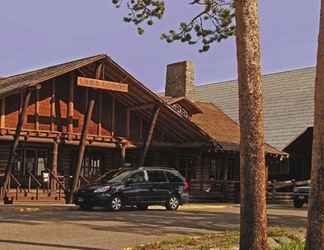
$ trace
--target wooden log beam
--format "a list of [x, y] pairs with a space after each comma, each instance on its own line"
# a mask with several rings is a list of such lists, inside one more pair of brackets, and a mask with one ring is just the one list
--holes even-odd
[[161, 107], [159, 106], [157, 106], [154, 112], [150, 126], [150, 127], [147, 138], [145, 142], [143, 152], [142, 154], [139, 162], [139, 166], [143, 166], [144, 162], [145, 164], [145, 159], [148, 151], [151, 144], [154, 132], [156, 125], [157, 120]]
[[121, 152], [119, 153], [121, 153], [120, 158], [120, 166], [123, 167], [126, 161], [126, 145], [123, 144], [119, 147], [121, 148]]
[[73, 199], [73, 194], [76, 190], [78, 186], [81, 170], [82, 163], [85, 151], [85, 149], [87, 141], [88, 129], [92, 115], [95, 104], [95, 99], [93, 95], [90, 95], [90, 100], [88, 106], [85, 120], [83, 125], [80, 142], [79, 147], [79, 151], [77, 160], [76, 167], [73, 179], [73, 181], [70, 193], [68, 198], [67, 203], [72, 203]]
[[102, 134], [102, 121], [103, 105], [103, 95], [102, 91], [99, 91], [98, 96], [98, 122], [97, 129], [97, 133], [100, 137]]
[[51, 95], [50, 106], [51, 104], [50, 113], [51, 122], [50, 126], [50, 130], [53, 131], [55, 130], [55, 119], [56, 115], [55, 100], [55, 79], [52, 80], [51, 91]]
[[15, 132], [13, 144], [10, 152], [8, 161], [6, 169], [4, 181], [3, 186], [5, 190], [6, 188], [7, 190], [10, 179], [10, 177], [12, 173], [13, 163], [16, 152], [19, 143], [19, 139], [27, 114], [27, 109], [30, 101], [32, 90], [28, 89], [25, 97], [23, 106], [22, 111], [19, 115], [18, 123], [16, 128], [16, 132]]
[[[56, 176], [57, 176], [58, 164], [58, 155], [59, 145], [58, 141], [56, 141], [53, 143], [52, 160], [52, 165], [51, 170], [53, 175]], [[55, 178], [51, 178], [51, 192], [55, 192], [56, 190], [56, 182]]]
[[115, 135], [115, 131], [116, 115], [116, 99], [114, 95], [112, 97], [112, 111], [111, 126], [111, 132], [113, 138]]
[[0, 122], [0, 128], [5, 128], [5, 113], [6, 99], [4, 96], [1, 100], [1, 112], [0, 117], [1, 115]]
[[128, 108], [126, 111], [126, 131], [125, 135], [126, 137], [130, 137], [130, 128], [131, 116], [131, 112]]
[[38, 131], [39, 129], [39, 116], [40, 110], [39, 106], [40, 108], [39, 99], [39, 88], [36, 88], [35, 93], [35, 130]]
[[70, 75], [69, 92], [68, 109], [68, 129], [69, 139], [73, 138], [72, 137], [73, 131], [73, 125], [74, 107], [74, 91], [75, 77], [75, 73], [73, 72], [72, 71]]
[[[73, 195], [76, 190], [77, 190], [79, 182], [82, 164], [87, 143], [88, 129], [92, 116], [96, 101], [95, 93], [89, 93], [89, 98], [86, 116], [83, 124], [80, 141], [79, 147], [79, 151], [77, 160], [76, 167], [73, 179], [72, 188], [71, 186], [70, 192], [68, 196], [67, 203], [72, 203], [73, 199]], [[102, 75], [103, 65], [102, 63], [97, 66], [96, 74], [96, 78], [100, 78]]]
[[140, 120], [139, 131], [140, 129], [139, 134], [139, 139], [142, 140], [143, 138], [143, 117], [140, 117]]

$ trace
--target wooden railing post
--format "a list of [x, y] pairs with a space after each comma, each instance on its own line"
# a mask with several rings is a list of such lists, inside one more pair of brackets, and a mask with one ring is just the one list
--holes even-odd
[[10, 152], [6, 170], [3, 186], [6, 189], [4, 190], [8, 189], [8, 186], [11, 174], [12, 173], [13, 163], [16, 152], [19, 142], [19, 138], [25, 121], [27, 114], [27, 108], [29, 104], [32, 90], [28, 89], [25, 97], [23, 106], [22, 111], [19, 116], [18, 123], [16, 129], [16, 131], [14, 137], [14, 141]]

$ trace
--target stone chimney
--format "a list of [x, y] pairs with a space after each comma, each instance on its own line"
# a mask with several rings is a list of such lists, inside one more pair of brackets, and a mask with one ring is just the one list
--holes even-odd
[[194, 66], [192, 62], [190, 61], [182, 61], [184, 62], [179, 62], [167, 65], [166, 77], [165, 96], [176, 97], [186, 97], [191, 98], [193, 93], [194, 85]]

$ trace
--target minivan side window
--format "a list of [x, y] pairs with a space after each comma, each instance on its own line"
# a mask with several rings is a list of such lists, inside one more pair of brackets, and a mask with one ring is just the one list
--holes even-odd
[[183, 181], [180, 177], [170, 172], [165, 172], [167, 177], [169, 181], [169, 182], [174, 183], [182, 183]]
[[148, 172], [147, 170], [149, 181], [152, 182], [167, 182], [165, 175], [163, 171], [153, 170], [149, 170]]
[[131, 183], [141, 183], [145, 182], [144, 172], [142, 171], [138, 172], [137, 172], [132, 175], [129, 178], [128, 176], [128, 181]]

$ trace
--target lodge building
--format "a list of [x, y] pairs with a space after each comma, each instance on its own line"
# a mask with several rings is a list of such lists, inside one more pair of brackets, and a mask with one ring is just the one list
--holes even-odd
[[[167, 69], [166, 91], [164, 96], [160, 96], [148, 89], [108, 56], [103, 54], [0, 79], [0, 173], [1, 197], [20, 201], [43, 200], [70, 201], [72, 191], [114, 168], [118, 168], [129, 162], [134, 167], [143, 165], [152, 166], [166, 166], [176, 168], [190, 181], [192, 195], [201, 196], [209, 183], [209, 177], [214, 176], [218, 182], [214, 195], [226, 200], [239, 199], [239, 126], [212, 103], [192, 101], [191, 96], [193, 90], [194, 72], [192, 63], [188, 61], [169, 65]], [[266, 143], [266, 158], [269, 179], [275, 178], [287, 171], [286, 154]]]
[[[315, 67], [308, 67], [279, 72], [277, 72], [263, 75], [262, 79], [264, 102], [264, 112], [265, 140], [276, 148], [289, 154], [289, 167], [286, 173], [280, 176], [280, 180], [294, 180], [301, 181], [310, 179], [313, 132], [314, 112], [314, 101], [315, 81], [316, 71]], [[193, 90], [191, 96], [193, 100], [203, 102], [209, 102], [214, 104], [233, 120], [239, 123], [239, 118], [238, 111], [239, 107], [238, 98], [238, 85], [237, 80], [229, 80], [229, 81], [210, 83], [202, 85], [196, 85]]]

